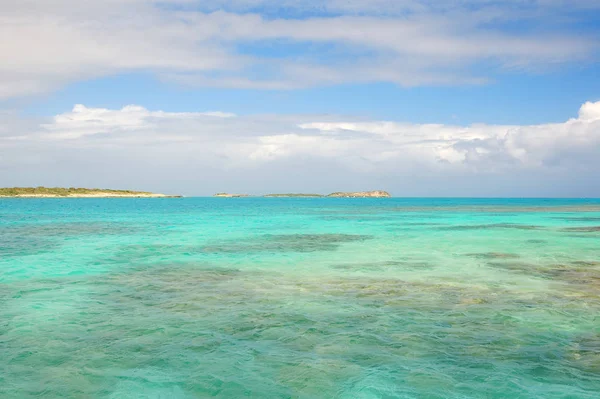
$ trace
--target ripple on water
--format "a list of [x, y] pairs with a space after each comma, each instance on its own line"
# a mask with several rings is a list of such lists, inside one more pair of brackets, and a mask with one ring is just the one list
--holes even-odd
[[[534, 391], [542, 367], [545, 378], [569, 387], [568, 394], [585, 396], [599, 381], [596, 372], [594, 337], [570, 336], [551, 322], [538, 326], [539, 312], [562, 309], [566, 302], [550, 296], [533, 297], [491, 287], [410, 282], [392, 278], [345, 278], [341, 276], [291, 276], [190, 264], [160, 266], [127, 273], [95, 277], [48, 280], [4, 286], [5, 338], [4, 353], [10, 364], [4, 377], [12, 383], [0, 388], [7, 397], [16, 392], [28, 395], [99, 397], [163, 393], [169, 397], [356, 397], [368, 391], [375, 397], [401, 397], [406, 396], [435, 397], [451, 391], [457, 397], [476, 397], [482, 389], [489, 389], [490, 372], [500, 380], [510, 379], [518, 384], [509, 393], [532, 397], [549, 391]], [[573, 301], [569, 315], [595, 313]], [[585, 376], [576, 387], [569, 383], [574, 366]], [[21, 292], [19, 298], [11, 299], [15, 291]]]
[[[579, 208], [469, 207], [415, 207], [406, 213], [396, 212], [399, 202], [363, 201], [347, 207], [345, 201], [323, 202], [328, 208], [289, 202], [282, 208], [260, 205], [260, 199], [233, 203], [201, 199], [179, 201], [110, 200], [20, 201], [0, 211], [22, 215], [2, 225], [57, 220], [77, 222], [52, 238], [52, 230], [20, 231], [29, 242], [20, 241], [12, 252], [61, 243], [42, 256], [25, 259], [0, 256], [0, 266], [27, 271], [27, 276], [0, 285], [0, 398], [50, 397], [113, 398], [148, 397], [185, 398], [211, 397], [230, 398], [491, 398], [596, 399], [600, 390], [599, 347], [600, 286], [597, 235], [593, 232], [560, 232], [563, 227], [598, 224], [590, 220], [548, 223], [546, 228], [520, 230], [509, 225], [534, 226], [549, 218], [539, 212], [575, 211]], [[430, 222], [447, 222], [460, 226], [488, 226], [461, 234], [426, 227], [400, 240], [388, 231], [392, 224], [405, 227]], [[79, 220], [112, 224], [120, 233], [79, 225]], [[357, 216], [361, 223], [343, 219], [327, 222], [320, 218], [324, 216]], [[356, 234], [284, 234], [314, 232], [360, 233]], [[134, 234], [121, 221], [133, 221]], [[68, 274], [93, 269], [94, 274]], [[171, 232], [168, 237], [156, 237], [165, 230]]]

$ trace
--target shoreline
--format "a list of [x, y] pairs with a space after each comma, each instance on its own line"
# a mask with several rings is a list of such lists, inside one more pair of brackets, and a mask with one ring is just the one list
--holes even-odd
[[0, 188], [0, 198], [181, 198], [181, 195], [170, 195], [145, 191], [125, 190], [105, 189], [101, 188], [49, 187], [37, 186], [39, 187], [6, 187]]
[[101, 194], [87, 194], [65, 195], [35, 194], [28, 194], [24, 195], [18, 195], [4, 196], [0, 195], [0, 198], [29, 198], [33, 199], [48, 198], [182, 198], [182, 196], [176, 195], [151, 194], [145, 195], [133, 195]]

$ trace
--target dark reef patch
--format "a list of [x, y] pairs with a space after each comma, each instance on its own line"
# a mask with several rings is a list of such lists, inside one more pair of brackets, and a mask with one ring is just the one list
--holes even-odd
[[458, 225], [442, 227], [440, 228], [441, 230], [458, 231], [478, 230], [497, 229], [507, 229], [530, 230], [539, 230], [544, 228], [543, 226], [508, 223], [497, 223], [493, 224], [488, 224], [466, 225]]
[[358, 242], [373, 238], [367, 235], [341, 234], [265, 234], [262, 235], [234, 240], [224, 240], [206, 244], [183, 245], [157, 244], [143, 244], [129, 245], [117, 247], [111, 256], [106, 257], [104, 261], [129, 264], [134, 260], [140, 263], [159, 263], [161, 259], [173, 256], [193, 256], [215, 254], [247, 254], [287, 252], [306, 253], [322, 251], [333, 251], [339, 248], [344, 243]]
[[383, 271], [392, 269], [397, 271], [400, 270], [422, 270], [433, 269], [433, 265], [431, 263], [423, 261], [413, 261], [407, 260], [397, 261], [392, 260], [388, 261], [369, 262], [349, 263], [342, 263], [330, 266], [334, 269], [349, 271]]
[[504, 270], [524, 273], [534, 275], [540, 274], [541, 270], [539, 265], [524, 262], [510, 261], [508, 262], [496, 261], [494, 262], [488, 262], [487, 266], [498, 269]]
[[580, 222], [598, 222], [600, 221], [600, 217], [593, 217], [589, 216], [591, 217], [553, 217], [552, 219], [565, 221]]
[[[230, 280], [240, 278], [242, 273], [238, 268], [218, 267], [208, 264], [197, 264], [199, 263], [187, 264], [159, 264], [122, 274], [113, 275], [108, 278], [109, 282], [120, 283], [126, 283], [131, 285], [135, 285], [139, 283], [147, 284], [148, 281], [154, 281], [158, 284], [168, 286], [175, 283], [182, 288], [204, 282], [213, 282]], [[257, 272], [244, 272], [245, 275], [251, 275]], [[144, 289], [150, 289], [144, 285]], [[170, 291], [168, 287], [165, 291]]]
[[35, 255], [54, 251], [61, 247], [61, 243], [54, 240], [50, 240], [37, 237], [17, 236], [11, 236], [7, 237], [0, 234], [0, 258], [5, 257], [15, 257]]
[[150, 261], [154, 263], [157, 259], [178, 255], [187, 255], [198, 254], [202, 252], [202, 246], [180, 245], [158, 244], [134, 244], [132, 245], [118, 246], [112, 255], [107, 257], [106, 261], [129, 264], [133, 261], [142, 263], [146, 261]]
[[595, 263], [580, 262], [569, 264], [538, 265], [529, 263], [507, 261], [509, 262], [496, 261], [498, 262], [488, 262], [487, 266], [513, 272], [526, 274], [530, 276], [568, 284], [576, 286], [579, 291], [586, 291], [594, 295], [600, 295], [600, 270]]
[[305, 252], [332, 251], [337, 249], [341, 244], [354, 242], [358, 242], [374, 238], [369, 235], [343, 234], [279, 234], [275, 235], [265, 235], [234, 241], [227, 241], [202, 247], [202, 252], [207, 253], [246, 253], [269, 252]]
[[548, 242], [547, 240], [539, 239], [530, 239], [525, 241], [526, 243], [535, 244], [544, 244]]
[[585, 371], [589, 371], [595, 374], [600, 373], [600, 335], [598, 334], [588, 333], [590, 334], [584, 334], [577, 336], [572, 340], [567, 352], [568, 356], [567, 356], [574, 366]]
[[600, 226], [580, 226], [578, 227], [568, 227], [561, 229], [562, 231], [573, 232], [600, 232]]
[[8, 226], [0, 227], [0, 238], [6, 235], [19, 236], [26, 236], [47, 237], [51, 238], [56, 237], [69, 237], [95, 235], [115, 235], [134, 234], [140, 231], [140, 227], [132, 225], [128, 223], [102, 222], [70, 222], [68, 223], [31, 223], [14, 226]]
[[573, 284], [588, 286], [591, 288], [595, 288], [600, 289], [600, 270], [593, 268], [575, 268], [567, 266], [559, 266], [548, 271], [547, 275], [552, 278], [561, 280], [568, 283]]
[[573, 264], [578, 266], [591, 267], [596, 266], [600, 266], [600, 261], [583, 261], [579, 260], [581, 261], [576, 261], [570, 262]]

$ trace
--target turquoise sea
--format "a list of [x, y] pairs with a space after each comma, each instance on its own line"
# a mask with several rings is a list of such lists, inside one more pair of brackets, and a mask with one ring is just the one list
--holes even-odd
[[512, 199], [371, 199], [186, 198], [180, 199], [0, 199], [0, 398], [442, 398], [600, 398], [600, 200]]

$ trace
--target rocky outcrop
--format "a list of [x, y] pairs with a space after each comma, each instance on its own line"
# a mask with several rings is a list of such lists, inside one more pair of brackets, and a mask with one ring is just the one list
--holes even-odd
[[327, 195], [327, 197], [332, 197], [353, 198], [388, 198], [392, 196], [386, 191], [376, 190], [378, 191], [358, 192], [337, 192]]

